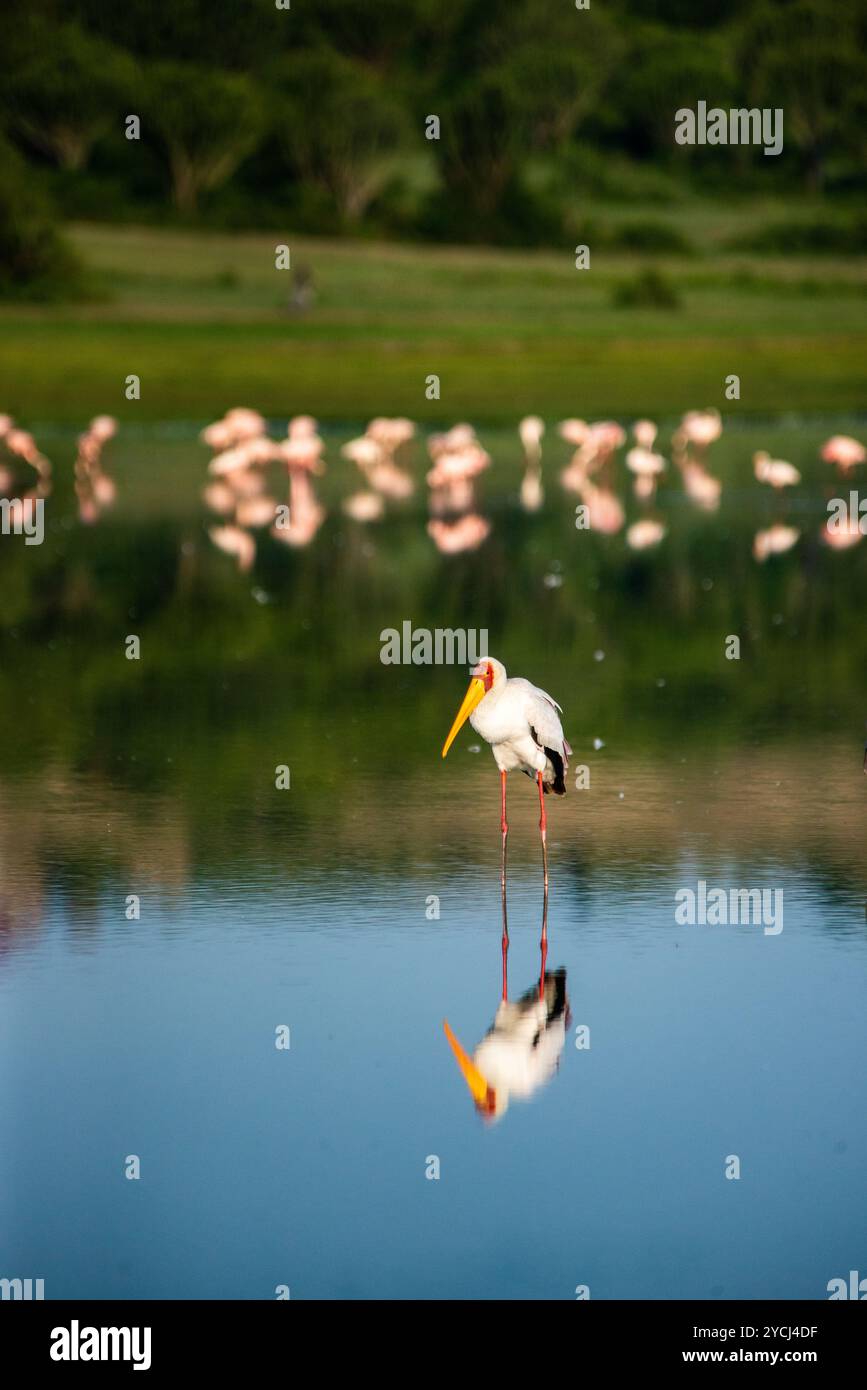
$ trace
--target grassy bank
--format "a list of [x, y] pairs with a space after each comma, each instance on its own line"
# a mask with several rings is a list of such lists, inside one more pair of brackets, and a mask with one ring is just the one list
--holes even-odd
[[[430, 424], [467, 416], [480, 423], [511, 422], [530, 409], [546, 415], [672, 415], [691, 406], [712, 405], [745, 412], [841, 412], [863, 409], [866, 353], [867, 266], [857, 259], [778, 259], [720, 252], [697, 257], [653, 258], [654, 270], [678, 307], [620, 306], [624, 288], [634, 290], [647, 262], [641, 254], [594, 254], [590, 270], [576, 271], [572, 252], [509, 252], [291, 238], [292, 267], [309, 267], [316, 287], [316, 303], [301, 317], [288, 311], [291, 275], [274, 269], [275, 238], [82, 225], [72, 237], [91, 270], [99, 296], [86, 305], [0, 306], [0, 406], [22, 419], [77, 423], [96, 411], [111, 410], [123, 420], [205, 419], [241, 401], [277, 417], [304, 410], [326, 419], [361, 419], [377, 413], [405, 413]], [[724, 401], [724, 379], [734, 372], [741, 378], [741, 403]], [[141, 401], [124, 400], [124, 378], [132, 372], [142, 377]], [[425, 378], [435, 372], [441, 379], [441, 400], [426, 401]]]

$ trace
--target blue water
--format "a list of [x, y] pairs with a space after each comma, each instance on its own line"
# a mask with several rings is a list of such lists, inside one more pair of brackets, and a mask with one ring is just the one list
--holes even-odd
[[[516, 507], [520, 462], [514, 437], [489, 440], [498, 460], [484, 494], [494, 525], [478, 552], [444, 557], [428, 536], [423, 453], [416, 452], [417, 497], [365, 530], [341, 515], [340, 496], [359, 482], [329, 444], [328, 519], [309, 547], [295, 551], [262, 535], [250, 574], [211, 544], [199, 496], [208, 458], [195, 439], [117, 443], [118, 508], [93, 527], [79, 526], [70, 483], [75, 440], [48, 440], [67, 493], [54, 495], [44, 546], [0, 551], [0, 1278], [43, 1278], [47, 1298], [276, 1298], [468, 1298], [650, 1298], [826, 1298], [829, 1280], [867, 1269], [867, 881], [863, 758], [866, 546], [834, 553], [818, 539], [830, 482], [818, 448], [831, 425], [727, 432], [717, 456], [727, 483], [720, 514], [695, 513], [671, 476], [659, 505], [671, 530], [657, 550], [634, 554], [620, 537], [579, 533], [557, 482], [557, 444], [546, 445], [546, 508], [528, 517]], [[471, 1055], [493, 1025], [502, 994], [499, 787], [494, 761], [467, 727], [443, 762], [438, 754], [466, 686], [465, 669], [382, 665], [379, 633], [404, 622], [490, 631], [490, 652], [556, 696], [575, 752], [566, 799], [549, 799], [548, 970], [565, 969], [569, 1017], [556, 1074], [487, 1123], [478, 1115], [443, 1030], [444, 1018]], [[535, 788], [510, 777], [508, 995], [517, 1001], [539, 982], [542, 882]], [[783, 893], [783, 930], [676, 923], [676, 894], [698, 885]], [[806, 482], [794, 499], [770, 497], [751, 476], [753, 447], [794, 460]], [[753, 533], [788, 505], [804, 532], [796, 547], [762, 566], [752, 558]], [[141, 634], [141, 661], [124, 660], [127, 633]], [[741, 660], [724, 657], [731, 633], [742, 636]], [[277, 790], [274, 769], [291, 765], [291, 788]], [[572, 774], [586, 764], [591, 787], [578, 790]]]
[[[502, 986], [496, 769], [464, 749], [431, 788], [422, 780], [395, 784], [386, 805], [364, 804], [364, 778], [348, 775], [342, 793], [406, 851], [400, 867], [369, 868], [334, 843], [326, 860], [300, 853], [301, 826], [288, 832], [281, 861], [246, 837], [222, 874], [193, 872], [179, 888], [141, 884], [141, 920], [125, 919], [128, 874], [94, 890], [47, 862], [39, 929], [19, 931], [0, 962], [3, 1273], [45, 1278], [47, 1297], [273, 1298], [280, 1284], [302, 1298], [573, 1298], [580, 1284], [595, 1298], [824, 1298], [828, 1281], [867, 1260], [866, 960], [865, 875], [823, 865], [815, 847], [785, 845], [777, 826], [770, 853], [758, 843], [748, 799], [722, 835], [703, 836], [688, 807], [676, 808], [663, 856], [653, 850], [653, 820], [667, 797], [664, 768], [628, 759], [595, 798], [596, 830], [578, 791], [552, 807], [548, 968], [565, 966], [572, 1016], [557, 1075], [529, 1101], [515, 1100], [494, 1125], [478, 1118], [441, 1029], [444, 1015], [470, 1051], [492, 1023]], [[520, 995], [538, 979], [541, 899], [533, 788], [512, 778], [509, 995]], [[756, 926], [676, 926], [673, 894], [701, 877], [716, 883], [785, 888], [784, 931], [773, 937]], [[863, 789], [838, 755], [816, 796], [817, 836], [831, 802], [852, 834], [835, 842], [841, 860], [860, 855], [856, 810]], [[471, 806], [479, 845], [454, 833], [454, 801]], [[725, 759], [690, 757], [694, 785], [711, 784]], [[7, 865], [3, 897], [25, 896], [28, 885]], [[77, 798], [60, 796], [47, 816], [75, 818]], [[166, 812], [141, 796], [141, 823]], [[440, 895], [440, 920], [425, 917], [428, 895]], [[741, 1178], [725, 1179], [727, 1156], [739, 1156]], [[290, 1027], [290, 1049], [275, 1048], [277, 1026]], [[577, 1026], [590, 1027], [590, 1049], [575, 1048]], [[137, 1154], [142, 1177], [126, 1179], [123, 1164]], [[167, 821], [160, 833], [184, 838], [184, 824]], [[440, 1159], [439, 1179], [425, 1177], [432, 1155]]]

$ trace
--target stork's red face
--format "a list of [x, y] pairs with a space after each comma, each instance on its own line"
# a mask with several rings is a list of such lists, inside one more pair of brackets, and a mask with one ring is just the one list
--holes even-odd
[[494, 682], [494, 672], [493, 667], [489, 661], [482, 659], [473, 669], [471, 674], [475, 678], [481, 679], [485, 687], [485, 693], [488, 693], [492, 687]]
[[471, 681], [461, 706], [456, 716], [443, 748], [441, 757], [445, 758], [452, 743], [468, 717], [492, 688], [494, 680], [494, 668], [488, 660], [482, 660], [473, 668]]

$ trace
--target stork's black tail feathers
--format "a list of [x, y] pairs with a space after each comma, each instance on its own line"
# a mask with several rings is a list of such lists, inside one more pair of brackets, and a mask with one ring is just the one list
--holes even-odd
[[[549, 1024], [561, 1016], [568, 1007], [568, 1001], [566, 993], [566, 969], [560, 966], [556, 971], [544, 973], [544, 997], [547, 1013], [546, 1020]], [[534, 1008], [539, 999], [539, 986], [538, 981], [516, 1001], [522, 1008]]]
[[562, 757], [558, 752], [546, 746], [544, 750], [553, 767], [556, 778], [550, 788], [545, 784], [545, 792], [551, 790], [558, 795], [564, 795], [566, 791], [565, 780], [566, 766]]
[[547, 1018], [549, 1023], [560, 1017], [567, 1007], [568, 1003], [566, 993], [566, 969], [561, 967], [552, 973], [546, 973], [545, 980], [545, 995], [548, 1012]]
[[[559, 795], [566, 795], [565, 775], [568, 770], [568, 757], [572, 751], [568, 743], [564, 739], [564, 750], [562, 754], [554, 749], [542, 745], [536, 730], [531, 725], [530, 732], [535, 743], [542, 748], [554, 771], [554, 779], [552, 785], [543, 780], [543, 789], [546, 795], [550, 790]], [[529, 777], [534, 778], [534, 773], [525, 767], [524, 770]]]

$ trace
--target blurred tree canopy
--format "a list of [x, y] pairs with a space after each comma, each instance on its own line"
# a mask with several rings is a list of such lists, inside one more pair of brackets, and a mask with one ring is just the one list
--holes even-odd
[[833, 6], [833, 23], [825, 0], [794, 0], [786, 6], [784, 27], [779, 24], [779, 7], [766, 0], [751, 10], [737, 37], [737, 56], [751, 104], [783, 108], [789, 137], [795, 144], [808, 185], [818, 191], [825, 183], [829, 158], [856, 153], [861, 145], [858, 104], [863, 98], [865, 70], [865, 6], [841, 0]]
[[55, 228], [52, 210], [47, 201], [33, 186], [21, 156], [0, 136], [0, 298], [38, 301], [64, 297], [77, 297], [84, 287], [83, 271], [75, 254]]
[[324, 190], [332, 198], [342, 220], [356, 222], [387, 177], [387, 160], [408, 138], [409, 119], [401, 102], [377, 73], [361, 63], [321, 46], [279, 59], [268, 71], [268, 86], [275, 99], [274, 128], [295, 178]]
[[[510, 242], [546, 239], [572, 229], [576, 202], [616, 161], [624, 197], [639, 198], [649, 173], [668, 189], [764, 193], [801, 188], [813, 195], [854, 196], [864, 184], [867, 0], [628, 0], [609, 0], [579, 11], [570, 0], [298, 0], [288, 10], [263, 0], [30, 0], [6, 15], [4, 81], [0, 88], [0, 129], [43, 183], [61, 196], [67, 214], [145, 219], [170, 215], [228, 225], [297, 225], [312, 232], [341, 230]], [[766, 159], [759, 150], [676, 145], [674, 112], [702, 100], [711, 106], [782, 107], [786, 145], [780, 158]], [[127, 116], [141, 118], [141, 140], [126, 139]], [[430, 116], [439, 118], [438, 139], [425, 134]]]
[[193, 63], [157, 62], [142, 71], [142, 117], [145, 127], [154, 129], [159, 146], [164, 149], [171, 176], [173, 197], [181, 213], [195, 213], [200, 193], [220, 187], [227, 180], [256, 143], [264, 126], [264, 107], [254, 83], [243, 74], [214, 69]]
[[93, 142], [115, 122], [135, 81], [135, 62], [122, 50], [74, 23], [59, 22], [48, 32], [37, 16], [28, 14], [19, 28], [10, 25], [3, 103], [8, 124], [33, 149], [40, 151], [66, 170], [79, 170], [86, 165]]

